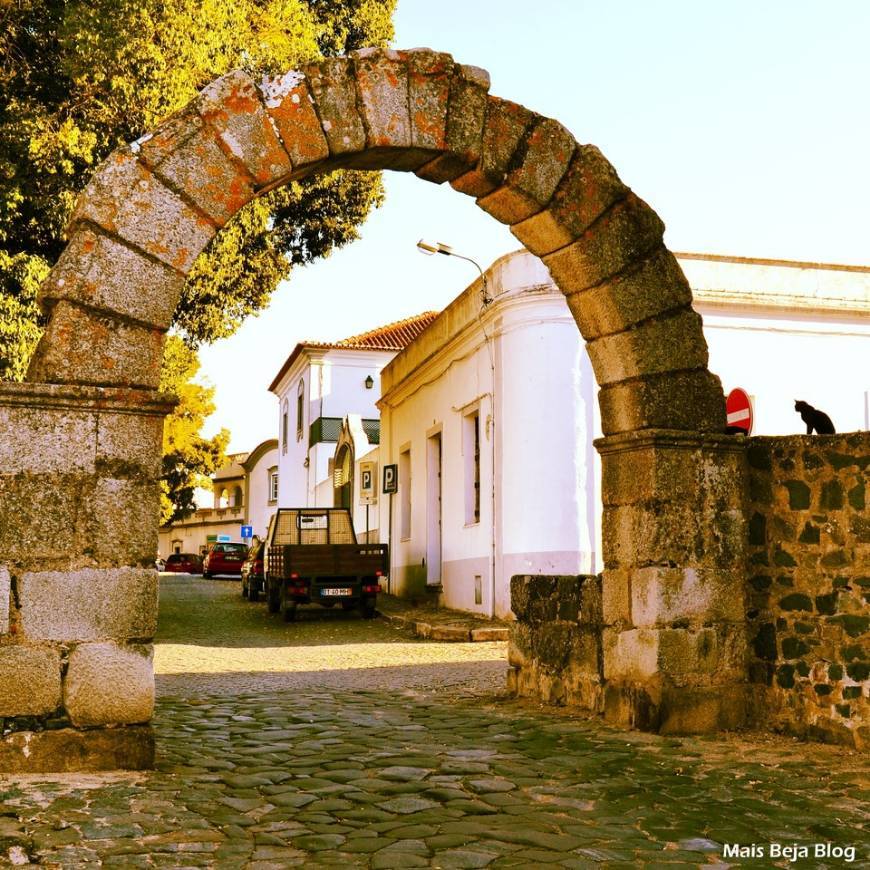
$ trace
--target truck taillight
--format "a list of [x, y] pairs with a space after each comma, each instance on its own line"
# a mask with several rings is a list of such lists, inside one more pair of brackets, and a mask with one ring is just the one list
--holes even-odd
[[299, 577], [298, 573], [294, 572], [293, 571], [290, 575], [290, 579], [295, 580], [297, 580]]
[[382, 590], [379, 584], [370, 584], [362, 586], [362, 592], [371, 594], [378, 593]]
[[376, 577], [380, 577], [384, 575], [383, 574], [382, 571], [378, 570], [376, 570], [375, 575]]

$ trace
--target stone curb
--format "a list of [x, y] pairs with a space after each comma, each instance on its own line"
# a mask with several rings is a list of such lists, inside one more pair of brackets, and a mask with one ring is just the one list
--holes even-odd
[[451, 642], [478, 642], [507, 641], [509, 637], [509, 627], [492, 627], [470, 628], [464, 626], [431, 624], [404, 615], [379, 612], [381, 617], [390, 623], [399, 627], [411, 629], [417, 637], [428, 639]]

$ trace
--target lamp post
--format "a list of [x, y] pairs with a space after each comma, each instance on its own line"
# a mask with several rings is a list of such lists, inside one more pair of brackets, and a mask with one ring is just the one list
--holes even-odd
[[451, 246], [438, 242], [428, 242], [422, 239], [417, 242], [417, 248], [424, 254], [428, 256], [437, 253], [458, 258], [466, 261], [474, 265], [480, 273], [483, 287], [482, 294], [482, 301], [484, 305], [488, 305], [492, 300], [489, 296], [485, 272], [477, 262], [473, 259], [464, 255], [455, 252]]

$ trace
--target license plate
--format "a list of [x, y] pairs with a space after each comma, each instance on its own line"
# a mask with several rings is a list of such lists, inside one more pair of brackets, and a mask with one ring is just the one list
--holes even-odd
[[348, 588], [326, 588], [321, 590], [321, 596], [352, 596], [352, 589]]

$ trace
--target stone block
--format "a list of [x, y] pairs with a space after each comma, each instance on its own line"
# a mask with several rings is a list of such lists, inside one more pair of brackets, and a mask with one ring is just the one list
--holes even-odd
[[726, 423], [725, 400], [719, 378], [703, 367], [692, 371], [672, 372], [644, 376], [635, 380], [612, 384], [599, 390], [599, 404], [601, 415], [602, 431], [607, 435], [646, 429], [666, 429], [716, 433], [724, 432]]
[[746, 473], [743, 451], [726, 436], [683, 436], [679, 433], [658, 432], [649, 434], [639, 433], [635, 436], [616, 436], [596, 442], [602, 456], [602, 501], [605, 506], [654, 502], [658, 504], [677, 502], [690, 504], [700, 513], [711, 500], [718, 509], [743, 507]]
[[151, 646], [120, 646], [112, 642], [102, 643], [87, 643], [76, 646], [71, 653], [63, 686], [64, 706], [73, 724], [78, 727], [146, 723], [152, 718], [154, 703], [154, 684]]
[[8, 634], [10, 626], [11, 579], [8, 569], [0, 565], [0, 635]]
[[701, 317], [689, 306], [669, 313], [660, 315], [633, 328], [588, 342], [586, 346], [599, 386], [603, 386], [646, 375], [705, 368], [708, 360], [708, 349], [703, 333]]
[[180, 296], [185, 279], [179, 272], [107, 236], [94, 227], [79, 225], [39, 292], [42, 302], [64, 299], [76, 301], [93, 308], [107, 310], [161, 329], [168, 329]]
[[160, 489], [156, 479], [151, 481], [131, 479], [100, 478], [96, 480], [90, 503], [89, 541], [93, 558], [102, 566], [127, 566], [131, 565], [152, 566], [156, 557], [160, 508]]
[[96, 448], [96, 466], [98, 473], [107, 477], [127, 479], [157, 479], [162, 471], [162, 441], [164, 421], [162, 415], [101, 412], [97, 419]]
[[659, 732], [663, 734], [704, 734], [727, 730], [736, 730], [745, 726], [748, 712], [747, 688], [744, 684], [726, 687], [673, 688], [667, 686], [662, 693], [659, 712]]
[[290, 158], [277, 135], [260, 97], [260, 93], [254, 80], [243, 70], [235, 70], [215, 80], [202, 91], [196, 101], [196, 108], [201, 116], [216, 132], [226, 154], [243, 166], [258, 188], [269, 187], [288, 177], [292, 169]]
[[16, 732], [0, 738], [0, 772], [13, 774], [42, 773], [92, 772], [118, 770], [146, 770], [154, 767], [154, 736], [150, 726], [133, 726], [109, 729], [94, 729], [82, 731], [73, 729], [50, 730], [39, 732]]
[[163, 330], [125, 322], [63, 300], [54, 305], [49, 323], [38, 345], [28, 371], [28, 379], [37, 382], [128, 386], [154, 388], [159, 385], [164, 336]]
[[264, 105], [273, 122], [293, 165], [294, 176], [298, 176], [301, 170], [315, 166], [329, 156], [329, 147], [314, 105], [314, 101], [304, 73], [297, 71], [291, 71], [279, 76], [265, 76], [259, 85]]
[[414, 148], [435, 151], [446, 151], [449, 147], [447, 129], [448, 111], [451, 82], [454, 70], [454, 62], [451, 55], [426, 49], [414, 49], [404, 53], [408, 66], [408, 95], [411, 143]]
[[524, 138], [526, 132], [539, 117], [521, 105], [489, 95], [487, 99], [487, 108], [479, 161], [474, 169], [449, 182], [454, 189], [471, 196], [482, 197], [496, 189], [503, 181], [510, 167], [512, 159]]
[[629, 195], [629, 189], [622, 183], [613, 167], [594, 145], [578, 145], [569, 166], [546, 209], [511, 227], [511, 231], [525, 247], [537, 256], [543, 257], [570, 244], [583, 235], [597, 219], [615, 204]]
[[59, 650], [36, 646], [13, 645], [0, 647], [0, 717], [37, 716], [53, 712], [61, 705], [61, 663]]
[[570, 294], [567, 298], [568, 305], [583, 336], [587, 342], [609, 335], [621, 332], [651, 318], [679, 309], [688, 309], [692, 302], [691, 290], [675, 257], [662, 247], [641, 263], [637, 269], [633, 269], [612, 280], [589, 289]]
[[604, 508], [602, 522], [603, 556], [606, 568], [624, 568], [654, 564], [666, 564], [732, 567], [738, 565], [743, 557], [745, 525], [742, 511], [735, 509], [714, 513], [708, 511], [698, 512], [696, 505], [678, 503], [668, 504], [665, 510], [659, 503], [647, 505], [627, 505]]
[[453, 180], [474, 167], [480, 158], [490, 82], [489, 73], [474, 66], [455, 65], [450, 84], [446, 128], [446, 153], [436, 158], [417, 170], [416, 174], [423, 179], [437, 183]]
[[113, 152], [99, 168], [79, 198], [71, 219], [72, 227], [83, 221], [90, 221], [127, 241], [140, 250], [165, 263], [182, 274], [187, 274], [200, 252], [204, 249], [216, 232], [215, 226], [164, 185], [140, 162], [130, 147], [124, 147]]
[[627, 570], [606, 570], [602, 576], [603, 622], [605, 626], [618, 626], [624, 629], [632, 625], [631, 608], [631, 572]]
[[636, 627], [656, 627], [684, 621], [696, 625], [712, 621], [741, 622], [744, 617], [744, 572], [738, 569], [719, 570], [715, 568], [679, 568], [645, 567], [631, 571], [631, 620]]
[[649, 206], [630, 192], [606, 212], [588, 229], [572, 243], [543, 258], [555, 283], [566, 295], [592, 287], [618, 275], [634, 263], [644, 259], [661, 247], [664, 225], [661, 220]]
[[0, 475], [0, 552], [7, 564], [25, 568], [64, 566], [81, 559], [86, 543], [87, 502], [93, 487], [93, 474], [76, 474]]
[[302, 71], [306, 76], [326, 138], [331, 156], [341, 156], [363, 151], [366, 144], [365, 129], [357, 108], [357, 96], [354, 73], [350, 62], [347, 58], [327, 58], [318, 63], [303, 67]]
[[84, 408], [79, 411], [61, 408], [30, 407], [18, 404], [14, 405], [0, 405], [0, 431], [4, 432], [0, 445], [0, 475], [26, 474], [30, 475], [60, 473], [93, 473], [95, 466], [95, 448], [97, 433], [97, 417], [92, 409]]
[[622, 681], [627, 680], [644, 681], [657, 676], [659, 672], [659, 631], [648, 629], [633, 629], [622, 631], [612, 628], [605, 628], [602, 633], [603, 667], [605, 681]]
[[468, 642], [470, 639], [470, 629], [460, 626], [442, 625], [432, 624], [429, 637], [434, 640], [457, 642]]
[[745, 632], [742, 626], [721, 625], [697, 629], [682, 628], [649, 629], [658, 633], [658, 667], [670, 680], [678, 685], [729, 681], [733, 678], [743, 680], [746, 652]]
[[556, 120], [541, 118], [527, 133], [520, 149], [518, 165], [511, 168], [500, 187], [477, 202], [478, 206], [501, 222], [510, 225], [518, 223], [542, 210], [548, 203], [566, 171], [576, 146], [573, 136]]
[[20, 622], [22, 635], [31, 641], [79, 641], [151, 639], [156, 631], [158, 583], [157, 570], [129, 568], [83, 569], [72, 571], [26, 572], [19, 579]]
[[173, 190], [181, 193], [191, 201], [220, 228], [239, 210], [254, 197], [253, 179], [244, 166], [229, 159], [219, 145], [216, 131], [205, 123], [200, 115], [190, 106], [161, 124], [153, 134], [140, 140], [132, 145], [134, 152], [138, 147], [139, 159]]
[[405, 52], [365, 48], [351, 53], [359, 99], [360, 112], [366, 132], [366, 152], [362, 160], [353, 161], [353, 165], [359, 167], [371, 165], [378, 169], [388, 161], [391, 168], [402, 169], [416, 169], [431, 158], [431, 153], [410, 153], [412, 141], [409, 108], [409, 91], [408, 68]]

